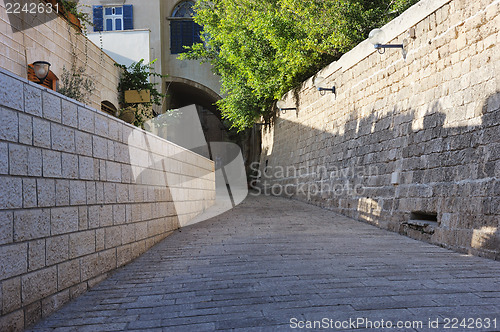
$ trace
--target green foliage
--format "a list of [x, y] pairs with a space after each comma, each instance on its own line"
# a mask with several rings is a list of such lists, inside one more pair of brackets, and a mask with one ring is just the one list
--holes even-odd
[[62, 6], [64, 12], [73, 14], [83, 25], [84, 29], [86, 29], [86, 26], [93, 26], [93, 23], [89, 14], [78, 9], [78, 1], [73, 0], [59, 0]]
[[157, 77], [166, 78], [167, 76], [155, 72], [153, 65], [156, 59], [152, 61], [148, 64], [144, 64], [144, 59], [142, 59], [138, 62], [135, 62], [128, 66], [116, 63], [115, 65], [123, 70], [120, 79], [118, 87], [120, 103], [126, 106], [124, 98], [124, 92], [127, 90], [149, 90], [151, 94], [151, 103], [143, 103], [147, 106], [151, 106], [152, 104], [161, 105], [162, 100], [166, 95], [159, 92], [156, 88], [157, 83], [150, 82], [150, 77]]
[[58, 92], [66, 96], [74, 99], [83, 103], [88, 103], [90, 96], [95, 89], [95, 82], [84, 72], [86, 71], [85, 67], [76, 67], [74, 64], [69, 72], [63, 65], [63, 72], [60, 79], [61, 85], [58, 90]]
[[[169, 77], [155, 72], [153, 65], [156, 61], [156, 59], [152, 61], [148, 64], [144, 64], [144, 59], [141, 59], [139, 62], [133, 63], [128, 67], [121, 64], [115, 63], [116, 66], [122, 69], [119, 84], [118, 83], [119, 101], [123, 110], [133, 108], [135, 111], [135, 117], [134, 124], [138, 127], [143, 127], [145, 121], [151, 118], [155, 115], [152, 109], [152, 105], [161, 105], [163, 98], [167, 96], [156, 89], [157, 83], [150, 82], [150, 77], [157, 77], [164, 78]], [[138, 104], [129, 104], [125, 102], [124, 93], [128, 90], [135, 90], [139, 91], [144, 90], [150, 90], [151, 100], [152, 101]]]
[[251, 126], [259, 116], [270, 117], [271, 108], [275, 100], [329, 63], [337, 59], [367, 37], [370, 30], [386, 23], [418, 0], [277, 0], [199, 0], [196, 5], [195, 21], [204, 26], [203, 43], [192, 45], [187, 52], [180, 55], [180, 59], [196, 59], [211, 63], [216, 73], [221, 76], [223, 93], [227, 96], [218, 102], [224, 118], [231, 122], [232, 126], [242, 130]]

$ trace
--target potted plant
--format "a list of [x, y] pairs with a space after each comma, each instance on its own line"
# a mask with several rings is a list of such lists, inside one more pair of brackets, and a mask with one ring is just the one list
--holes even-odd
[[159, 74], [154, 71], [153, 65], [156, 59], [146, 65], [143, 58], [140, 61], [127, 66], [115, 63], [115, 65], [123, 70], [118, 85], [119, 99], [121, 106], [121, 118], [131, 118], [128, 114], [134, 109], [134, 117], [133, 122], [136, 126], [141, 127], [145, 120], [154, 116], [152, 109], [152, 105], [161, 105], [161, 102], [165, 95], [159, 92], [156, 88], [157, 83], [150, 82], [150, 77], [157, 77], [164, 78], [168, 76]]
[[78, 1], [73, 0], [51, 0], [50, 2], [54, 5], [58, 4], [58, 9], [62, 16], [66, 18], [66, 20], [80, 30], [82, 29], [81, 21], [88, 25], [92, 25], [94, 24], [90, 21], [90, 17], [88, 13], [83, 12], [78, 9]]

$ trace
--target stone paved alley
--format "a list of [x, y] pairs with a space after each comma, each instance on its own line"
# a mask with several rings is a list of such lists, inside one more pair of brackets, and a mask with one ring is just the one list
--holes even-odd
[[[475, 330], [500, 330], [500, 262], [467, 256], [383, 230], [301, 202], [279, 198], [249, 196], [241, 205], [222, 215], [175, 232], [135, 261], [118, 270], [109, 278], [34, 327], [34, 331], [56, 330], [95, 331], [136, 330], [161, 331], [260, 330], [264, 331], [289, 330], [311, 321], [326, 318], [333, 328], [349, 321], [365, 318], [373, 324], [404, 322], [411, 325], [390, 331], [432, 331], [445, 330], [445, 318], [459, 318], [457, 328], [449, 331]], [[482, 319], [482, 328], [468, 329], [460, 326], [464, 318], [479, 328]], [[429, 319], [433, 322], [440, 318], [439, 329], [429, 329]], [[489, 318], [492, 326], [485, 328]], [[363, 324], [355, 327], [364, 328], [369, 322]]]

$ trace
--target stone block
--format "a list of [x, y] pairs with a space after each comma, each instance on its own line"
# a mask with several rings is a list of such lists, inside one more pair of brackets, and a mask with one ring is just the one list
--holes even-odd
[[14, 109], [19, 111], [23, 111], [24, 106], [23, 83], [19, 80], [7, 75], [0, 73], [0, 85], [2, 88], [0, 91], [0, 105]]
[[66, 303], [70, 300], [70, 293], [69, 289], [68, 289], [55, 294], [46, 298], [42, 300], [42, 317], [46, 317], [60, 308]]
[[0, 211], [0, 245], [11, 243], [13, 242], [13, 212], [11, 211]]
[[98, 228], [100, 229], [96, 229], [96, 251], [100, 251], [105, 249], [105, 228]]
[[52, 149], [59, 151], [69, 152], [70, 153], [75, 152], [75, 130], [66, 126], [53, 123], [51, 125], [51, 129]]
[[114, 162], [110, 161], [106, 161], [106, 170], [107, 180], [113, 182], [121, 182], [121, 164]]
[[122, 228], [122, 242], [123, 244], [127, 244], [135, 241], [135, 224], [128, 224], [121, 226]]
[[111, 204], [111, 203], [115, 203], [117, 202], [116, 191], [116, 184], [114, 183], [107, 183], [105, 182], [103, 186], [104, 192], [104, 203]]
[[117, 262], [116, 257], [116, 251], [114, 248], [108, 250], [102, 251], [98, 253], [99, 267], [101, 273], [105, 273], [110, 271], [116, 268], [117, 267], [116, 262]]
[[36, 118], [36, 116], [33, 120], [33, 145], [39, 147], [47, 148], [51, 148], [51, 137], [50, 122], [44, 119]]
[[59, 263], [68, 260], [69, 254], [69, 235], [63, 235], [61, 236], [53, 236], [46, 239], [46, 265], [51, 265]]
[[42, 150], [38, 148], [30, 147], [28, 147], [28, 175], [31, 176], [42, 176]]
[[147, 221], [143, 221], [145, 222], [141, 222], [135, 223], [136, 227], [135, 234], [136, 232], [136, 240], [140, 240], [144, 239], [148, 237], [148, 234]]
[[95, 116], [95, 134], [104, 137], [108, 137], [109, 135], [109, 121], [110, 121], [108, 117], [102, 114], [96, 113]]
[[37, 179], [37, 199], [39, 207], [51, 207], [55, 206], [56, 201], [55, 188], [55, 180], [49, 179]]
[[70, 192], [69, 183], [71, 183], [67, 180], [55, 180], [55, 184], [56, 188], [55, 190], [56, 200], [56, 206], [66, 206], [70, 204]]
[[98, 205], [94, 205], [92, 206], [88, 206], [88, 221], [89, 229], [97, 228], [99, 227], [100, 219], [100, 206]]
[[5, 209], [22, 208], [22, 182], [21, 178], [12, 177], [6, 176], [0, 176], [0, 209]]
[[63, 99], [62, 102], [62, 124], [63, 124], [70, 127], [77, 128], [78, 126], [78, 115], [77, 111], [78, 106], [74, 103], [70, 101]]
[[19, 113], [19, 143], [28, 145], [32, 145], [33, 143], [33, 123], [32, 118], [30, 115], [22, 114], [24, 113]]
[[0, 174], [8, 174], [9, 170], [9, 161], [8, 144], [4, 142], [0, 142]]
[[62, 177], [62, 167], [61, 152], [54, 151], [50, 150], [42, 150], [43, 172], [43, 177]]
[[78, 211], [78, 207], [62, 207], [51, 209], [51, 234], [55, 235], [73, 232], [78, 231], [79, 218]]
[[96, 204], [96, 186], [95, 182], [93, 182], [87, 181], [86, 184], [87, 202], [88, 205], [95, 204]]
[[28, 151], [26, 146], [15, 144], [9, 144], [9, 175], [27, 175], [28, 171]]
[[120, 203], [125, 203], [129, 202], [129, 198], [128, 197], [129, 193], [129, 189], [127, 184], [118, 183], [120, 184], [116, 184], [116, 188], [117, 202]]
[[49, 209], [25, 209], [14, 211], [14, 241], [18, 242], [23, 241], [46, 237], [50, 235], [50, 213]]
[[113, 225], [113, 218], [112, 211], [113, 213], [112, 206], [110, 205], [102, 205], [100, 206], [99, 207], [99, 225], [100, 227], [104, 227]]
[[90, 157], [80, 156], [79, 157], [79, 178], [83, 180], [94, 180], [95, 178], [94, 159]]
[[57, 271], [56, 266], [51, 267], [36, 271], [28, 274], [21, 277], [22, 291], [22, 301], [23, 305], [29, 304], [48, 296], [56, 292], [57, 290]]
[[28, 242], [28, 271], [33, 271], [45, 267], [46, 259], [45, 253], [46, 255], [45, 239], [39, 239], [41, 240], [36, 240]]
[[87, 194], [86, 189], [86, 183], [83, 181], [70, 181], [70, 204], [73, 205], [83, 205], [87, 203], [86, 198]]
[[[97, 171], [96, 173], [98, 174], [100, 182], [101, 181], [107, 181], [106, 176], [106, 161], [104, 160], [99, 160], [98, 159], [94, 160], [98, 163], [95, 164], [95, 168]], [[104, 203], [104, 199], [103, 199], [99, 201]]]
[[76, 131], [75, 134], [75, 142], [76, 152], [78, 155], [91, 156], [93, 155], [92, 148], [92, 137], [90, 134], [78, 131]]
[[130, 244], [123, 245], [117, 248], [117, 266], [119, 267], [124, 265], [131, 261], [133, 258], [133, 252], [132, 243]]
[[19, 277], [6, 280], [1, 283], [2, 289], [1, 289], [3, 297], [2, 302], [2, 314], [6, 314], [21, 308], [21, 278]]
[[115, 142], [114, 145], [114, 157], [115, 161], [123, 163], [130, 163], [130, 158], [128, 146], [124, 144]]
[[113, 205], [113, 224], [116, 225], [122, 224], [126, 223], [126, 209], [125, 205]]
[[0, 330], [3, 331], [20, 331], [24, 330], [24, 311], [21, 309], [16, 311], [0, 317]]
[[100, 274], [98, 255], [97, 253], [80, 258], [81, 274], [81, 280], [84, 281], [88, 280]]
[[72, 286], [69, 291], [70, 291], [70, 298], [73, 299], [81, 295], [86, 292], [88, 287], [86, 282], [83, 282], [75, 286]]
[[108, 150], [107, 139], [102, 137], [97, 136], [93, 136], [93, 157], [96, 158], [103, 159], [107, 159], [108, 157]]
[[75, 285], [79, 283], [81, 279], [80, 276], [80, 259], [74, 259], [60, 264], [57, 266], [58, 270], [58, 290], [62, 290]]
[[94, 133], [95, 112], [89, 109], [82, 107], [78, 106], [78, 129], [85, 131], [85, 132]]
[[110, 160], [114, 160], [115, 153], [114, 149], [115, 145], [113, 141], [112, 140], [108, 140], [107, 142], [108, 150], [108, 159]]
[[25, 178], [22, 180], [23, 184], [23, 206], [24, 208], [28, 208], [37, 207], [37, 195], [36, 180], [33, 178]]
[[131, 183], [134, 181], [132, 173], [132, 169], [131, 169], [130, 165], [128, 165], [122, 164], [122, 172], [121, 170], [122, 178], [122, 183]]
[[78, 156], [75, 154], [71, 154], [62, 152], [61, 156], [62, 172], [62, 177], [67, 178], [73, 179], [77, 179], [79, 175], [79, 172], [78, 167], [79, 165], [78, 160]]
[[17, 244], [5, 245], [0, 247], [0, 260], [3, 264], [0, 264], [0, 277], [2, 280], [22, 274], [27, 272], [27, 243], [19, 243]]
[[88, 229], [88, 210], [87, 206], [81, 206], [78, 208], [79, 212], [79, 230], [84, 230]]
[[69, 258], [71, 259], [89, 254], [95, 252], [95, 230], [90, 230], [86, 231], [82, 231], [75, 233], [70, 234], [69, 239]]
[[43, 91], [42, 94], [42, 102], [43, 118], [56, 122], [61, 123], [61, 98], [51, 92]]
[[3, 140], [13, 142], [18, 142], [19, 133], [18, 128], [19, 121], [17, 112], [4, 108], [0, 107], [0, 111], [2, 115], [2, 120], [0, 123], [0, 140]]
[[41, 89], [30, 84], [24, 84], [24, 112], [40, 117], [42, 116], [42, 93]]
[[106, 249], [111, 248], [117, 247], [117, 246], [121, 245], [122, 234], [121, 230], [121, 226], [115, 226], [111, 227], [106, 227], [105, 230], [105, 247]]
[[113, 118], [109, 120], [109, 128], [108, 126], [109, 133], [108, 137], [113, 140], [116, 141], [121, 141], [121, 132], [122, 124], [114, 119]]

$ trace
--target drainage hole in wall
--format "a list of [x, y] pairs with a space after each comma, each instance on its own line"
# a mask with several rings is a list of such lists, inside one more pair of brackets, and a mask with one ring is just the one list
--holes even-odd
[[421, 226], [428, 226], [426, 225], [434, 226], [438, 226], [437, 216], [437, 212], [430, 212], [414, 211], [410, 213], [410, 219], [407, 224], [411, 224]]

